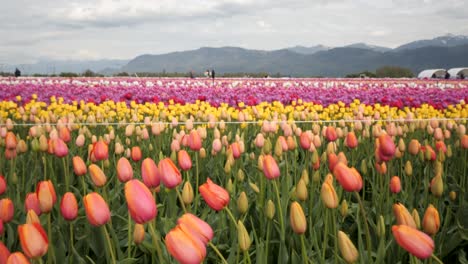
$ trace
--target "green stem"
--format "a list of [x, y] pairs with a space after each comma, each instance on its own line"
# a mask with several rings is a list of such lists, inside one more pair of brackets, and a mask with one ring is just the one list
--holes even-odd
[[[55, 263], [55, 259], [54, 248], [52, 244], [49, 248], [48, 253], [48, 263]], [[49, 241], [53, 241], [52, 236], [51, 216], [51, 212], [49, 212], [47, 218], [48, 216], [47, 222], [48, 220], [48, 239]]]
[[328, 244], [328, 207], [325, 211], [324, 222], [324, 238], [322, 252], [322, 261], [325, 262], [325, 260], [326, 250], [328, 246], [327, 242]]
[[132, 225], [131, 220], [131, 216], [132, 215], [128, 214], [128, 234], [127, 232], [128, 238], [128, 251], [127, 249], [128, 254], [128, 258], [131, 258], [131, 227]]
[[248, 250], [246, 250], [242, 253], [244, 253], [244, 263], [246, 263], [251, 264], [251, 260], [250, 256], [248, 252]]
[[305, 243], [304, 234], [302, 234], [300, 235], [301, 245], [302, 253], [303, 263], [306, 264], [308, 263], [308, 259], [307, 254]]
[[215, 252], [220, 258], [223, 264], [227, 264], [228, 263], [224, 257], [215, 245], [211, 242], [208, 243], [208, 244]]
[[66, 189], [65, 189], [67, 193], [69, 190], [69, 180], [68, 169], [66, 163], [65, 158], [66, 157], [62, 158], [62, 161], [64, 172], [65, 183]]
[[268, 260], [268, 252], [269, 254], [268, 250], [270, 242], [271, 225], [271, 220], [268, 220], [267, 227], [266, 241], [265, 250], [265, 255], [267, 258], [267, 262]]
[[370, 233], [368, 225], [368, 223], [364, 207], [361, 199], [358, 192], [354, 192], [359, 204], [361, 213], [365, 224], [366, 237], [366, 241], [368, 254], [368, 262], [371, 262], [371, 246]]
[[103, 231], [107, 242], [108, 250], [111, 256], [112, 263], [115, 264], [116, 262], [115, 256], [114, 253], [113, 248], [108, 231], [107, 230], [106, 225], [103, 225], [102, 228]]
[[158, 255], [159, 263], [166, 263], [163, 258], [163, 255], [162, 250], [159, 244], [160, 238], [158, 234], [156, 232], [154, 227], [151, 223], [149, 224], [148, 224], [153, 240], [154, 246], [155, 244], [156, 250]]
[[195, 152], [195, 162], [196, 166], [195, 170], [196, 178], [195, 195], [195, 204], [194, 213], [198, 213], [197, 212], [199, 201], [199, 181], [199, 165], [198, 156], [198, 152]]
[[74, 243], [73, 227], [73, 223], [70, 222], [69, 228], [70, 232], [70, 242], [69, 257], [70, 263], [74, 262], [72, 261], [72, 257], [71, 257], [73, 253]]
[[237, 229], [237, 222], [235, 218], [232, 213], [228, 207], [226, 207], [224, 208], [227, 213], [234, 224]]
[[276, 192], [276, 196], [278, 205], [279, 215], [279, 219], [281, 231], [280, 238], [281, 236], [281, 242], [284, 242], [285, 238], [285, 231], [283, 215], [281, 203], [278, 186], [275, 179], [274, 181], [273, 179], [273, 184]]
[[438, 258], [438, 257], [433, 254], [431, 255], [432, 259], [434, 259], [437, 263], [442, 264], [444, 263]]
[[334, 240], [334, 263], [336, 264], [338, 261], [338, 248], [337, 231], [337, 227], [335, 215], [335, 210], [332, 210], [332, 224]]
[[81, 180], [83, 191], [83, 197], [86, 195], [87, 191], [85, 180], [84, 177], [86, 176], [78, 176], [82, 179]]
[[180, 202], [183, 210], [185, 214], [186, 212], [187, 214], [187, 212], [182, 196], [178, 188], [176, 187], [175, 189]]

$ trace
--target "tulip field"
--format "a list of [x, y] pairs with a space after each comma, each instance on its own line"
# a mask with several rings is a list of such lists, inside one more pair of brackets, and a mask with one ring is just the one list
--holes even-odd
[[0, 263], [361, 263], [468, 263], [468, 202], [467, 187], [468, 165], [468, 81], [454, 80], [378, 79], [223, 79], [145, 78], [0, 78]]

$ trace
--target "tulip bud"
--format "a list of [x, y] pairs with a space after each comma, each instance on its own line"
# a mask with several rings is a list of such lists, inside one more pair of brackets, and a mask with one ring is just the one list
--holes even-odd
[[247, 212], [248, 208], [248, 199], [246, 194], [243, 190], [239, 196], [237, 202], [237, 207], [239, 214], [243, 215], [244, 214]]
[[233, 193], [234, 189], [234, 187], [232, 179], [229, 179], [226, 185], [226, 189], [229, 193]]
[[137, 245], [141, 244], [144, 240], [145, 236], [145, 229], [143, 224], [135, 224], [133, 234], [133, 240], [136, 245]]
[[415, 209], [413, 209], [411, 215], [415, 223], [417, 229], [420, 229], [421, 227], [421, 223], [419, 214], [417, 210]]
[[296, 196], [300, 201], [304, 201], [307, 200], [308, 196], [308, 191], [305, 183], [304, 180], [300, 179], [297, 184], [296, 187]]
[[275, 206], [272, 200], [268, 200], [265, 207], [265, 213], [266, 217], [270, 220], [272, 220], [275, 214]]
[[338, 207], [338, 198], [335, 190], [333, 184], [333, 176], [330, 174], [328, 174], [325, 180], [322, 185], [321, 192], [321, 199], [327, 208], [333, 209]]
[[93, 182], [95, 186], [100, 187], [104, 186], [106, 184], [107, 180], [106, 176], [99, 166], [98, 166], [95, 164], [91, 164], [88, 168], [90, 173], [91, 179]]
[[406, 175], [408, 176], [412, 176], [413, 169], [412, 168], [412, 164], [410, 160], [408, 160], [405, 164], [404, 170]]
[[189, 181], [185, 182], [182, 192], [182, 199], [184, 203], [184, 204], [188, 205], [192, 203], [194, 198], [194, 194], [193, 189]]
[[245, 174], [243, 170], [241, 169], [239, 169], [237, 173], [237, 179], [239, 182], [243, 182], [245, 177]]
[[393, 176], [390, 181], [390, 191], [395, 194], [399, 193], [401, 190], [401, 185], [400, 178], [397, 176]]
[[422, 224], [424, 232], [430, 235], [435, 235], [438, 231], [440, 227], [440, 219], [438, 211], [431, 203], [426, 210], [426, 211], [424, 215]]
[[417, 228], [417, 226], [414, 220], [409, 212], [404, 205], [400, 204], [402, 203], [398, 203], [393, 205], [393, 212], [395, 217], [398, 224], [399, 225], [406, 225], [415, 228]]
[[56, 201], [56, 193], [53, 185], [51, 181], [49, 180], [47, 181], [42, 181], [38, 183], [36, 191], [36, 194], [38, 198], [41, 211], [44, 213], [47, 213], [51, 211]]
[[315, 183], [319, 183], [320, 181], [320, 177], [321, 179], [320, 175], [320, 171], [315, 171], [312, 177], [312, 181]]
[[444, 185], [443, 181], [442, 176], [441, 174], [437, 174], [431, 181], [430, 187], [431, 191], [432, 194], [436, 197], [441, 197], [443, 193]]
[[246, 229], [242, 221], [238, 220], [237, 227], [238, 235], [238, 239], [240, 248], [242, 251], [246, 251], [250, 248], [251, 244], [251, 240], [249, 234]]
[[307, 226], [307, 222], [305, 216], [305, 215], [301, 206], [298, 202], [294, 202], [291, 204], [290, 211], [290, 221], [291, 227], [296, 234], [301, 234], [305, 233]]
[[301, 178], [299, 179], [302, 179], [307, 187], [309, 184], [309, 174], [307, 170], [308, 169], [303, 169], [301, 174]]
[[419, 153], [421, 145], [420, 144], [418, 140], [414, 139], [412, 139], [409, 144], [408, 149], [409, 153], [413, 155], [417, 155]]
[[346, 200], [344, 199], [341, 204], [340, 209], [340, 213], [343, 218], [345, 218], [347, 216], [348, 212], [348, 204]]
[[21, 245], [23, 252], [30, 258], [36, 259], [41, 257], [47, 253], [48, 247], [49, 242], [45, 231], [39, 223], [32, 224], [24, 224], [18, 226], [18, 232]]
[[40, 224], [40, 220], [38, 216], [35, 212], [35, 211], [31, 209], [32, 210], [27, 211], [26, 219], [26, 223], [28, 224], [32, 224], [36, 223]]
[[249, 182], [249, 185], [252, 190], [256, 193], [260, 193], [260, 190], [258, 186], [254, 183], [253, 182]]
[[348, 263], [352, 263], [356, 262], [359, 256], [359, 254], [355, 246], [349, 238], [344, 232], [340, 231], [338, 231], [338, 246], [342, 256], [344, 260]]
[[381, 214], [378, 219], [377, 226], [377, 236], [380, 238], [385, 237], [386, 230], [385, 229], [385, 223], [384, 218]]
[[457, 193], [455, 191], [451, 191], [449, 194], [449, 197], [451, 201], [455, 201], [457, 197]]

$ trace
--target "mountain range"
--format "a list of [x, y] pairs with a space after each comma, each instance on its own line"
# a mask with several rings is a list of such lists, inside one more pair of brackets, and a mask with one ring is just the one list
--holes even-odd
[[321, 76], [338, 77], [367, 70], [373, 71], [379, 67], [387, 65], [398, 66], [411, 69], [415, 74], [422, 70], [430, 68], [448, 68], [468, 66], [468, 36], [459, 36], [449, 34], [434, 39], [413, 41], [393, 49], [362, 43], [357, 43], [341, 47], [330, 47], [319, 45], [308, 47], [298, 46], [272, 51], [246, 49], [237, 47], [222, 47], [218, 48], [204, 47], [194, 50], [174, 52], [156, 55], [147, 54], [138, 56], [130, 60], [67, 61], [40, 61], [34, 64], [24, 65], [22, 70], [27, 73], [75, 72], [80, 73], [88, 69], [108, 75], [120, 72], [136, 73], [141, 72], [185, 72], [192, 71], [201, 73], [207, 69], [215, 69], [218, 74], [229, 73], [244, 73], [265, 72], [271, 74], [281, 73], [283, 75], [302, 77], [309, 76]]

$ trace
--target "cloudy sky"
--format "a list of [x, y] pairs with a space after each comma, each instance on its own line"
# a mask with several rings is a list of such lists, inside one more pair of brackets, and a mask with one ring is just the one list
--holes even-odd
[[108, 0], [1, 0], [0, 31], [0, 64], [10, 64], [29, 63], [41, 59], [79, 59], [83, 60], [108, 58], [129, 59], [142, 54], [157, 54], [203, 47], [238, 46], [246, 48], [271, 50], [298, 45], [309, 46], [320, 44], [331, 46], [340, 46], [358, 42], [393, 47], [418, 39], [427, 39], [447, 34], [468, 35], [468, 0], [288, 0]]

